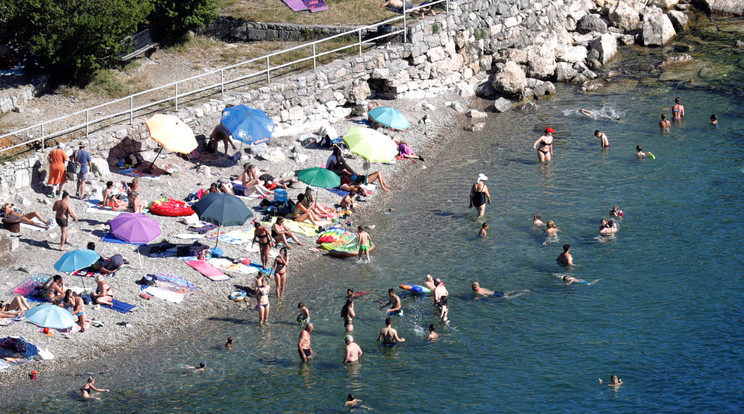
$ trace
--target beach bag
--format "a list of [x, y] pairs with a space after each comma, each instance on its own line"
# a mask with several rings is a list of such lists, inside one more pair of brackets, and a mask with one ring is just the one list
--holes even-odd
[[66, 170], [68, 174], [79, 174], [80, 170], [81, 164], [77, 161], [78, 153], [79, 152], [75, 151], [72, 157], [68, 162]]

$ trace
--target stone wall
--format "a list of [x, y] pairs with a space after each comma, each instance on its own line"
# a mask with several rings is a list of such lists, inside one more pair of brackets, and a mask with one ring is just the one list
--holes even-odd
[[[227, 106], [244, 104], [265, 110], [277, 124], [274, 136], [292, 135], [313, 132], [332, 121], [342, 119], [351, 113], [354, 106], [375, 98], [421, 99], [451, 90], [463, 97], [499, 98], [496, 108], [505, 109], [504, 97], [513, 100], [539, 99], [554, 92], [553, 80], [586, 84], [598, 76], [595, 71], [612, 60], [619, 44], [637, 43], [661, 45], [673, 38], [676, 33], [665, 10], [638, 0], [622, 2], [580, 0], [471, 0], [451, 3], [449, 16], [442, 12], [412, 24], [408, 34], [409, 43], [382, 43], [361, 55], [338, 60], [310, 72], [285, 78], [254, 90], [238, 92], [179, 110], [176, 114], [191, 126], [197, 134], [208, 135], [219, 122], [221, 111]], [[155, 149], [157, 145], [148, 134], [142, 118], [133, 125], [114, 126], [89, 137], [91, 152], [100, 159], [112, 162], [123, 153], [132, 149]], [[47, 161], [45, 153], [0, 166], [0, 197], [45, 180]]]
[[22, 110], [24, 104], [36, 96], [46, 87], [47, 77], [40, 77], [33, 80], [29, 83], [22, 78], [18, 77], [10, 77], [8, 78], [0, 78], [0, 114], [15, 110], [19, 111]]
[[[357, 28], [350, 26], [333, 26], [303, 25], [279, 23], [266, 23], [246, 21], [229, 17], [219, 17], [204, 29], [202, 33], [227, 41], [251, 42], [270, 41], [285, 41], [302, 42], [316, 40], [347, 32]], [[366, 36], [366, 30], [361, 35]]]

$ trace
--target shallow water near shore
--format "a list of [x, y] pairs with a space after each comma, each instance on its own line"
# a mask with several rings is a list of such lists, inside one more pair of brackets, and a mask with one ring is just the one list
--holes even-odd
[[[463, 412], [578, 412], [739, 411], [744, 404], [738, 381], [744, 376], [742, 267], [744, 254], [740, 240], [744, 169], [744, 102], [730, 89], [731, 78], [719, 85], [657, 84], [618, 91], [618, 87], [583, 96], [562, 85], [557, 95], [533, 108], [490, 117], [484, 133], [462, 133], [449, 143], [435, 165], [427, 160], [427, 173], [371, 221], [376, 227], [370, 232], [378, 247], [370, 264], [325, 258], [290, 276], [286, 300], [272, 298], [271, 325], [259, 328], [257, 313], [239, 308], [156, 350], [146, 348], [90, 368], [99, 387], [112, 389], [100, 402], [80, 403], [76, 391], [39, 398], [17, 409], [30, 411], [185, 412], [339, 412], [348, 393], [353, 393], [370, 409], [382, 412], [430, 412], [453, 408]], [[404, 316], [393, 321], [406, 343], [391, 349], [379, 347], [375, 341], [384, 319], [377, 300], [386, 300], [386, 290], [402, 283], [422, 283], [427, 272], [444, 280], [450, 292], [450, 323], [444, 326], [435, 316], [431, 297], [403, 295]], [[369, 293], [357, 301], [354, 338], [365, 352], [361, 363], [343, 366], [344, 330], [340, 313], [347, 285]], [[488, 239], [475, 238], [481, 224], [467, 207], [469, 189], [479, 173], [486, 173], [493, 204], [487, 207]], [[300, 366], [296, 348], [301, 326], [295, 323], [297, 301], [303, 301], [312, 311], [314, 362]], [[547, 125], [555, 128], [555, 161], [539, 165], [531, 145]], [[682, 97], [688, 116], [664, 135], [657, 127], [660, 112], [670, 112], [675, 95]], [[626, 213], [614, 238], [597, 238], [599, 222], [615, 204]], [[559, 240], [546, 243], [542, 232], [530, 228], [534, 212], [560, 227]], [[469, 289], [473, 279], [490, 289], [521, 295], [510, 299], [490, 298], [475, 300]], [[563, 243], [571, 244], [576, 267], [566, 270], [554, 264]], [[615, 392], [596, 382], [614, 373], [626, 383]], [[443, 338], [434, 344], [424, 341], [429, 323], [434, 323]], [[187, 374], [185, 367], [203, 360], [209, 364], [205, 374]], [[595, 120], [576, 113], [578, 107], [613, 115]], [[610, 149], [601, 150], [594, 129], [605, 131], [611, 141]], [[597, 283], [565, 285], [558, 276], [565, 274]], [[635, 160], [636, 144], [653, 153], [657, 159]], [[228, 335], [235, 338], [235, 348], [227, 353], [220, 346]], [[731, 54], [720, 59], [744, 69], [741, 58]], [[72, 391], [82, 385], [80, 378], [62, 378]], [[721, 126], [710, 126], [709, 114], [718, 113]]]

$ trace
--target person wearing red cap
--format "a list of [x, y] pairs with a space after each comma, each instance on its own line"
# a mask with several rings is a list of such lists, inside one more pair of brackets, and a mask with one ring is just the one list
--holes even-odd
[[533, 145], [533, 149], [537, 149], [537, 153], [539, 162], [546, 162], [552, 160], [553, 152], [553, 139], [552, 134], [556, 131], [549, 126], [545, 131], [544, 135], [539, 138]]

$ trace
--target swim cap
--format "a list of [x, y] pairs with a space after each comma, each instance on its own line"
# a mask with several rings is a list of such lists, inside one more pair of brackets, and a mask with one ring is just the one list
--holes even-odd
[[553, 128], [549, 127], [546, 130], [547, 133], [554, 133], [556, 132]]
[[347, 341], [352, 342], [353, 342], [353, 336], [351, 335], [346, 335], [345, 338]]

